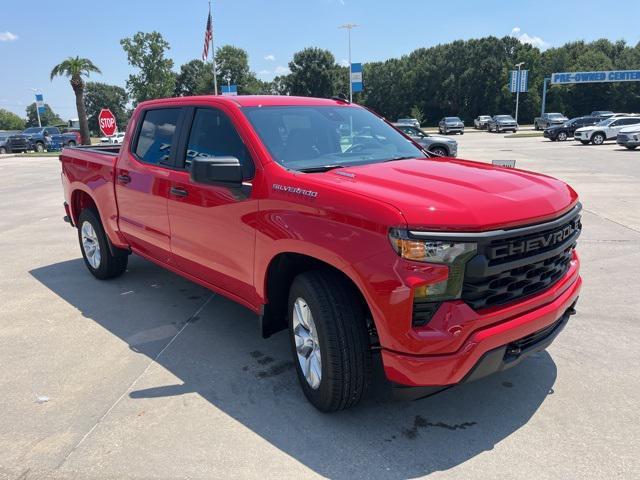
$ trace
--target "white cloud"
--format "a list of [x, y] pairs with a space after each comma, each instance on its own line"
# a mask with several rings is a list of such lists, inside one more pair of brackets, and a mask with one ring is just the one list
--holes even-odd
[[269, 70], [263, 69], [265, 70], [260, 70], [258, 73], [259, 76], [267, 76], [271, 74], [272, 72]]
[[275, 57], [273, 54], [269, 54], [264, 57], [264, 60], [271, 61], [275, 61], [276, 58]]
[[551, 46], [546, 42], [539, 36], [531, 36], [526, 33], [523, 33], [519, 27], [514, 27], [511, 32], [510, 36], [517, 38], [520, 42], [524, 44], [528, 44], [543, 50]]
[[290, 73], [290, 72], [289, 68], [282, 66], [277, 66], [274, 71], [275, 74], [278, 75], [286, 75]]
[[5, 42], [10, 42], [14, 41], [18, 39], [18, 36], [8, 31], [4, 31], [6, 32], [0, 32], [0, 41]]
[[340, 65], [344, 67], [348, 67], [349, 65], [349, 63], [348, 59], [343, 59], [340, 61]]

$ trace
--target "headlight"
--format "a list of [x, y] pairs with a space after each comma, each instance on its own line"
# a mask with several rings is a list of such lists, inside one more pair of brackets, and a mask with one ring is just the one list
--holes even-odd
[[456, 242], [448, 241], [410, 238], [406, 230], [392, 229], [389, 234], [390, 241], [397, 254], [403, 258], [408, 260], [427, 263], [443, 264], [449, 266], [449, 274], [447, 280], [438, 283], [420, 286], [414, 292], [414, 297], [432, 301], [439, 301], [460, 298], [464, 276], [465, 266], [468, 260], [475, 256], [477, 249], [477, 244], [472, 242]]

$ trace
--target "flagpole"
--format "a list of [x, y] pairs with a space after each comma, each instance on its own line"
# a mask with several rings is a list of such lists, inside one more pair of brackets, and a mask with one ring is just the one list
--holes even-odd
[[[213, 69], [214, 87], [214, 95], [218, 95], [217, 75], [216, 68], [215, 50], [213, 36], [214, 38], [213, 31], [214, 31], [213, 26], [213, 17], [211, 17], [211, 22], [212, 22], [211, 27], [212, 32], [211, 37], [212, 62]], [[209, 15], [211, 16], [211, 0], [209, 0]]]

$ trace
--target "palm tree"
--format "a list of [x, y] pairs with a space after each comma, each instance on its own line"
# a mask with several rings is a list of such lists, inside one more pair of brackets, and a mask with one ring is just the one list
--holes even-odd
[[77, 57], [70, 57], [54, 67], [51, 72], [50, 79], [52, 80], [57, 76], [63, 76], [70, 77], [70, 82], [76, 97], [76, 104], [82, 140], [83, 145], [90, 145], [90, 137], [86, 112], [84, 101], [84, 83], [82, 76], [89, 76], [91, 72], [101, 73], [100, 69], [89, 59]]

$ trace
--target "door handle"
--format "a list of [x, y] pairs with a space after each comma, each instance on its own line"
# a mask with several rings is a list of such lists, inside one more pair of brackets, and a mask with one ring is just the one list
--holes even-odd
[[123, 184], [127, 184], [131, 182], [131, 178], [129, 175], [125, 174], [119, 174], [117, 178], [119, 182]]
[[170, 193], [175, 196], [182, 197], [184, 197], [188, 196], [188, 191], [183, 188], [179, 187], [171, 187], [170, 189]]

